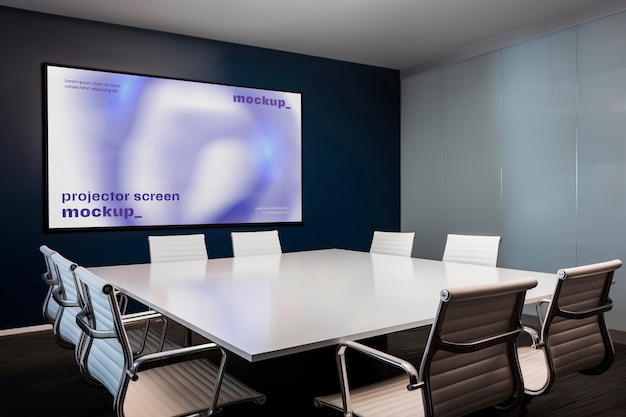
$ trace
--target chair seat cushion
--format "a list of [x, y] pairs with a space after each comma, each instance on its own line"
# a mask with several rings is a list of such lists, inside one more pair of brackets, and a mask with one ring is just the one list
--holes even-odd
[[[400, 375], [380, 382], [351, 390], [352, 407], [355, 416], [362, 415], [384, 417], [424, 417], [424, 407], [422, 403], [422, 393], [420, 389], [412, 391], [407, 390], [408, 378], [404, 375]], [[340, 394], [316, 397], [316, 401], [339, 410], [343, 410], [343, 406], [342, 399]]]
[[518, 348], [518, 355], [525, 389], [529, 391], [539, 391], [544, 388], [548, 381], [548, 367], [544, 350], [542, 349], [534, 349], [529, 346], [523, 346]]
[[[211, 402], [211, 394], [217, 374], [217, 366], [206, 359], [198, 359], [152, 369], [140, 372], [137, 381], [130, 381], [124, 404], [124, 417], [149, 417], [187, 415], [191, 410], [200, 411], [210, 408]], [[255, 399], [258, 403], [262, 403], [266, 400], [264, 395], [252, 389], [229, 374], [225, 374], [222, 383], [217, 406], [221, 407]]]

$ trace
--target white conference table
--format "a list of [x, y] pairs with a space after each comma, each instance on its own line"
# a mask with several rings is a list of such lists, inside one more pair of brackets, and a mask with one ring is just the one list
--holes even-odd
[[90, 271], [123, 292], [247, 360], [252, 362], [333, 345], [346, 340], [358, 340], [431, 324], [436, 313], [441, 289], [516, 280], [531, 277], [537, 279], [538, 285], [527, 293], [527, 304], [552, 295], [558, 277], [554, 274], [471, 265], [336, 249], [328, 249], [234, 258], [221, 258], [199, 261], [91, 267]]

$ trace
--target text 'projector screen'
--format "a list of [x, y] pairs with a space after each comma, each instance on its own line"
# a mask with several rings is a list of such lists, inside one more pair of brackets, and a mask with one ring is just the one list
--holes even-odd
[[49, 230], [136, 227], [297, 223], [302, 222], [302, 114], [300, 93], [259, 89], [45, 64], [44, 68], [47, 132], [47, 218]]

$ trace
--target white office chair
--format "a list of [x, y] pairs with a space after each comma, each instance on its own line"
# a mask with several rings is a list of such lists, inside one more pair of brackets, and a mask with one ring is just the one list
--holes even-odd
[[490, 266], [496, 266], [498, 257], [499, 245], [501, 240], [500, 236], [461, 235], [458, 234], [448, 234], [443, 256], [442, 261], [447, 262], [454, 262]]
[[[77, 323], [86, 335], [84, 366], [87, 373], [106, 388], [113, 397], [113, 407], [118, 417], [201, 415], [212, 415], [227, 405], [250, 401], [260, 404], [265, 403], [265, 395], [254, 390], [225, 372], [226, 352], [214, 343], [209, 343], [181, 348], [179, 347], [137, 357], [131, 349], [129, 339], [112, 287], [84, 268], [78, 266], [75, 272], [83, 287], [85, 296], [85, 307], [77, 316]], [[210, 360], [216, 356], [217, 364]]]
[[[52, 293], [53, 299], [60, 306], [53, 325], [53, 333], [58, 344], [66, 348], [74, 348], [74, 358], [82, 373], [83, 369], [83, 359], [85, 344], [89, 342], [87, 337], [76, 322], [77, 314], [85, 307], [85, 295], [75, 273], [78, 265], [56, 252], [50, 255], [51, 266], [58, 276], [58, 285]], [[160, 350], [163, 344], [162, 340], [167, 329], [167, 321], [154, 311], [150, 310], [145, 312], [135, 313], [123, 316], [124, 322], [129, 324], [140, 321], [146, 325], [132, 328], [128, 330], [130, 345], [136, 354], [147, 352], [155, 352]], [[126, 296], [114, 291], [117, 305], [125, 309], [127, 302]], [[156, 333], [148, 325], [155, 318], [162, 324]], [[90, 377], [83, 373], [89, 382]]]
[[392, 255], [410, 257], [412, 250], [415, 233], [413, 232], [396, 232], [374, 231], [370, 249], [370, 253], [375, 253]]
[[231, 232], [231, 238], [234, 257], [243, 256], [247, 256], [273, 254], [282, 254], [282, 249], [281, 244], [279, 239], [278, 230], [273, 230], [269, 231], [241, 232]]
[[189, 234], [187, 235], [175, 235], [153, 236], [148, 237], [150, 257], [150, 263], [170, 262], [200, 260], [208, 260], [208, 252], [206, 248], [205, 238], [205, 234]]

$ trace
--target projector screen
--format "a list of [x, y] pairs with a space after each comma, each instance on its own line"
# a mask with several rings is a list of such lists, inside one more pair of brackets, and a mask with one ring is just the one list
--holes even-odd
[[302, 114], [300, 93], [244, 87], [55, 65], [44, 64], [47, 195], [47, 230], [141, 227], [302, 223]]

